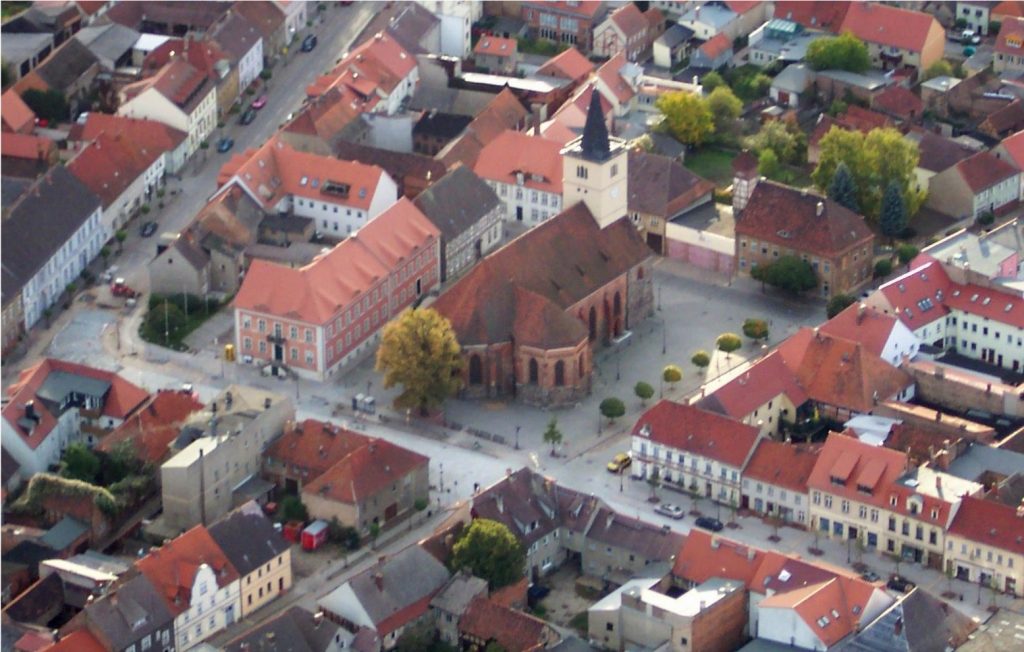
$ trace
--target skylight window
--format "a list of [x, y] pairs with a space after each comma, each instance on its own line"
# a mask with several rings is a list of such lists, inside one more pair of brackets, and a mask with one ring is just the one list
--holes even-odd
[[308, 181], [308, 177], [306, 176], [302, 176], [300, 180], [300, 186], [306, 186]]

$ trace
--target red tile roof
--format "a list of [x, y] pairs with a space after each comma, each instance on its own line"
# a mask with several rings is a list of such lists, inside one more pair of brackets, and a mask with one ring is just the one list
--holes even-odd
[[522, 612], [499, 605], [486, 598], [478, 597], [471, 602], [459, 621], [459, 629], [464, 635], [487, 642], [494, 641], [509, 652], [525, 652], [542, 649], [548, 647], [550, 627], [542, 620]]
[[764, 439], [758, 443], [754, 453], [742, 472], [744, 479], [749, 478], [805, 494], [807, 493], [807, 481], [818, 457], [818, 448], [795, 445]]
[[398, 86], [417, 66], [415, 57], [409, 53], [389, 34], [379, 32], [354, 49], [327, 74], [319, 77], [306, 89], [307, 95], [315, 97], [334, 87], [345, 86], [365, 100], [367, 109], [375, 105], [381, 98], [390, 95]]
[[55, 143], [48, 138], [28, 134], [3, 131], [0, 135], [0, 153], [4, 157], [8, 157], [31, 160], [39, 160], [48, 161], [55, 150]]
[[694, 584], [699, 584], [715, 577], [743, 582], [747, 588], [753, 588], [752, 582], [766, 554], [774, 554], [714, 535], [693, 527], [676, 556], [671, 575]]
[[632, 213], [641, 213], [660, 216], [664, 219], [671, 219], [685, 210], [695, 205], [698, 200], [705, 199], [715, 189], [715, 184], [691, 171], [676, 159], [635, 149], [628, 152], [628, 210]]
[[947, 532], [981, 544], [1006, 550], [1017, 555], [1024, 555], [1024, 518], [1018, 514], [1018, 509], [993, 500], [987, 500], [971, 497], [962, 498]]
[[890, 365], [864, 349], [861, 344], [804, 328], [779, 346], [777, 350], [811, 400], [861, 413], [870, 412], [878, 401], [889, 400], [914, 383], [913, 378], [906, 372]]
[[624, 51], [621, 51], [599, 67], [596, 74], [598, 78], [602, 80], [612, 94], [614, 94], [617, 101], [620, 104], [628, 103], [631, 98], [635, 95], [635, 91], [625, 79], [621, 76], [620, 71], [627, 63]]
[[561, 195], [562, 188], [563, 165], [560, 145], [556, 142], [537, 136], [515, 131], [505, 131], [482, 149], [473, 169], [476, 174], [483, 179], [505, 184], [516, 185], [518, 173], [523, 175], [523, 187]]
[[752, 451], [759, 438], [758, 429], [733, 419], [690, 405], [667, 400], [661, 400], [641, 415], [631, 432], [634, 437], [643, 437], [661, 445], [703, 456], [736, 467], [741, 467]]
[[164, 150], [154, 149], [142, 145], [126, 134], [114, 132], [102, 132], [67, 164], [68, 169], [86, 186], [101, 199], [105, 208], [109, 207], [164, 154]]
[[919, 96], [903, 86], [893, 84], [872, 99], [872, 107], [905, 120], [909, 120], [921, 115], [923, 110], [923, 103]]
[[144, 557], [135, 563], [136, 567], [152, 584], [165, 601], [169, 610], [175, 617], [189, 609], [196, 574], [202, 564], [209, 566], [215, 575], [218, 588], [222, 588], [239, 579], [239, 574], [203, 525], [198, 525], [161, 547], [153, 549]]
[[90, 112], [84, 125], [77, 122], [71, 127], [68, 138], [71, 141], [92, 141], [104, 133], [110, 136], [120, 135], [128, 139], [139, 148], [153, 151], [168, 152], [179, 146], [187, 137], [186, 133], [159, 122], [97, 112]]
[[516, 54], [518, 46], [516, 40], [511, 38], [506, 38], [489, 35], [482, 35], [474, 48], [474, 53], [478, 55], [487, 55], [501, 57], [508, 57]]
[[[55, 425], [58, 415], [52, 414], [36, 394], [50, 373], [61, 371], [111, 383], [101, 414], [117, 419], [124, 419], [141, 405], [148, 396], [147, 392], [111, 372], [60, 360], [46, 358], [35, 365], [22, 371], [17, 380], [7, 388], [6, 396], [11, 400], [2, 409], [3, 417], [30, 448], [35, 449], [44, 440]], [[25, 403], [33, 399], [35, 413], [40, 416], [40, 421], [30, 436], [17, 422], [24, 416]]]
[[321, 496], [334, 501], [356, 505], [386, 490], [429, 463], [429, 458], [381, 439], [374, 439], [352, 451], [303, 487], [303, 493]]
[[119, 443], [126, 441], [131, 443], [137, 456], [141, 461], [158, 464], [168, 455], [170, 445], [178, 436], [181, 428], [192, 414], [203, 409], [203, 404], [197, 400], [193, 394], [188, 392], [166, 390], [157, 392], [130, 417], [103, 439], [97, 447], [99, 451], [110, 452]]
[[144, 71], [150, 74], [155, 74], [164, 68], [173, 60], [186, 61], [201, 73], [207, 76], [215, 84], [219, 78], [219, 74], [215, 67], [219, 61], [228, 61], [228, 56], [217, 43], [209, 39], [201, 40], [189, 37], [187, 48], [184, 38], [170, 38], [148, 54], [143, 63]]
[[1001, 144], [1001, 148], [1004, 149], [1008, 157], [1006, 160], [1012, 164], [1019, 170], [1024, 169], [1024, 131], [1018, 131], [1018, 132], [1004, 139]]
[[1006, 324], [1019, 328], [1024, 328], [1024, 297], [1006, 292], [974, 284], [954, 285], [945, 300], [946, 304], [951, 308], [996, 322]]
[[945, 316], [950, 311], [945, 302], [952, 289], [952, 283], [941, 264], [929, 257], [920, 257], [911, 263], [911, 270], [881, 286], [879, 290], [900, 320], [911, 330], [915, 330]]
[[1024, 55], [1024, 18], [1009, 18], [1001, 23], [1001, 27], [996, 40], [995, 51], [998, 53], [1014, 56], [1020, 56]]
[[[864, 581], [838, 577], [833, 577], [823, 582], [807, 585], [792, 591], [770, 595], [759, 603], [759, 608], [763, 610], [777, 608], [790, 609], [796, 612], [810, 630], [829, 648], [858, 629], [861, 623], [861, 613], [877, 589]], [[770, 617], [770, 612], [764, 611], [765, 617]]]
[[181, 58], [176, 58], [163, 67], [154, 76], [126, 86], [123, 91], [127, 98], [132, 99], [151, 88], [158, 92], [189, 116], [209, 93], [214, 92], [215, 88], [208, 75]]
[[990, 11], [991, 20], [996, 20], [996, 16], [1004, 17], [1024, 17], [1024, 3], [1016, 0], [1005, 0], [995, 5]]
[[[287, 196], [300, 197], [321, 201], [330, 196], [331, 203], [339, 203], [366, 211], [373, 203], [383, 172], [382, 168], [296, 150], [275, 135], [258, 150], [247, 150], [232, 157], [222, 167], [217, 178], [222, 193], [229, 182], [240, 184], [254, 200], [260, 202], [269, 211], [275, 210], [278, 203]], [[326, 195], [324, 189], [328, 182], [349, 186], [348, 196]]]
[[619, 28], [627, 39], [639, 36], [644, 33], [648, 26], [647, 19], [634, 2], [628, 2], [612, 12], [609, 17]]
[[698, 48], [705, 56], [712, 60], [731, 50], [732, 46], [732, 42], [724, 32], [722, 32], [709, 39]]
[[439, 237], [439, 231], [408, 199], [402, 198], [354, 235], [302, 268], [291, 268], [260, 260], [253, 261], [236, 296], [234, 306], [238, 309], [283, 316], [313, 324], [324, 324], [340, 310], [393, 272], [395, 263], [403, 259], [407, 260]]
[[0, 96], [0, 122], [2, 122], [2, 130], [6, 132], [27, 133], [33, 129], [36, 117], [34, 113], [14, 90], [10, 89]]
[[866, 2], [851, 2], [839, 31], [844, 32], [849, 31], [862, 40], [907, 50], [913, 52], [920, 52], [924, 47], [930, 32], [934, 29], [941, 31], [941, 27], [932, 15], [926, 13]]
[[585, 78], [595, 70], [595, 66], [574, 47], [569, 48], [545, 62], [537, 71], [538, 75], [558, 77], [572, 80], [577, 82]]
[[862, 217], [824, 196], [765, 180], [757, 184], [746, 207], [738, 216], [735, 229], [736, 234], [804, 253], [832, 258], [857, 247], [871, 246], [874, 236]]
[[782, 394], [795, 406], [800, 406], [808, 400], [807, 394], [797, 381], [796, 376], [785, 364], [781, 355], [776, 350], [751, 366], [746, 372], [722, 386], [696, 404], [700, 407], [737, 419], [745, 418], [758, 408]]
[[810, 29], [823, 29], [835, 33], [839, 33], [839, 28], [851, 3], [847, 0], [780, 0], [775, 3], [774, 18], [789, 20], [796, 22]]
[[264, 454], [265, 461], [286, 465], [291, 473], [302, 473], [304, 481], [308, 482], [319, 476], [355, 450], [369, 443], [370, 438], [330, 423], [323, 422], [312, 419], [307, 419], [285, 432], [270, 445]]
[[335, 87], [316, 97], [309, 100], [295, 117], [282, 129], [286, 132], [316, 136], [326, 141], [331, 141], [341, 133], [344, 128], [358, 119], [363, 109], [363, 100], [347, 87]]
[[475, 165], [481, 150], [495, 138], [509, 129], [518, 130], [527, 126], [530, 113], [519, 101], [509, 88], [503, 88], [473, 120], [461, 136], [448, 144], [436, 157], [444, 162], [449, 169], [459, 162], [471, 168]]
[[870, 109], [866, 109], [856, 105], [850, 105], [843, 113], [838, 116], [837, 123], [851, 130], [856, 130], [866, 134], [874, 129], [892, 126], [892, 122], [888, 117]]
[[87, 629], [83, 628], [75, 631], [56, 642], [52, 646], [45, 648], [44, 652], [107, 652], [107, 648]]
[[736, 13], [741, 15], [762, 4], [759, 0], [726, 0], [725, 4], [728, 8]]
[[895, 317], [883, 313], [875, 308], [855, 303], [819, 327], [822, 333], [860, 343], [867, 352], [880, 357], [897, 322]]
[[956, 168], [963, 180], [974, 194], [979, 194], [991, 187], [1020, 174], [1019, 170], [1007, 162], [996, 157], [988, 151], [982, 151], [957, 163]]

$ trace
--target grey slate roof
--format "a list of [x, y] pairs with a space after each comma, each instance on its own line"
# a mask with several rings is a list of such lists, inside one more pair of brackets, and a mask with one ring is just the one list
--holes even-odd
[[418, 3], [406, 3], [403, 9], [391, 19], [386, 31], [405, 49], [413, 55], [424, 54], [426, 50], [419, 44], [422, 37], [440, 25], [440, 20], [432, 13]]
[[655, 41], [670, 48], [689, 40], [694, 37], [694, 31], [689, 28], [679, 24], [673, 24]]
[[100, 206], [100, 199], [63, 166], [56, 166], [34, 184], [12, 208], [9, 216], [4, 222], [0, 258], [3, 262], [3, 302], [17, 294], [31, 277], [35, 275]]
[[43, 62], [35, 71], [51, 88], [63, 92], [81, 77], [90, 67], [98, 62], [97, 57], [84, 45], [76, 39], [69, 39]]
[[66, 516], [43, 535], [40, 539], [40, 543], [48, 546], [57, 551], [63, 551], [69, 546], [78, 538], [89, 531], [89, 526], [81, 521], [71, 517]]
[[271, 522], [261, 514], [252, 513], [236, 510], [207, 528], [210, 534], [239, 573], [243, 577], [256, 570], [287, 550], [289, 546], [283, 536], [275, 530]]
[[460, 617], [466, 610], [471, 601], [480, 595], [486, 596], [487, 590], [487, 582], [481, 578], [463, 573], [458, 573], [449, 582], [430, 602], [431, 607]]
[[329, 649], [336, 636], [350, 642], [353, 635], [324, 618], [318, 624], [312, 614], [298, 606], [294, 606], [287, 611], [228, 643], [223, 649], [228, 652], [271, 650], [278, 652], [324, 652]]
[[258, 30], [256, 25], [241, 14], [231, 10], [213, 28], [212, 35], [217, 44], [227, 53], [236, 64], [249, 53], [258, 41], [262, 39], [262, 33]]
[[868, 625], [853, 638], [838, 646], [839, 652], [918, 652], [956, 648], [967, 640], [967, 636], [978, 627], [971, 619], [946, 603], [931, 596], [921, 589], [915, 589]]
[[[441, 589], [450, 576], [444, 565], [418, 545], [413, 545], [362, 572], [338, 589], [321, 599], [320, 606], [360, 625], [375, 627], [390, 617]], [[346, 595], [354, 597], [365, 614], [348, 613], [341, 598]]]
[[451, 241], [469, 229], [482, 218], [499, 206], [500, 202], [494, 190], [467, 167], [460, 165], [417, 196], [413, 203], [441, 232], [444, 240]]
[[120, 650], [159, 630], [170, 626], [173, 621], [173, 616], [168, 609], [163, 598], [145, 575], [140, 573], [119, 586], [115, 593], [107, 595], [86, 607], [85, 611], [86, 617], [94, 629], [102, 633], [102, 637], [110, 642], [112, 649]]
[[74, 37], [84, 45], [97, 57], [102, 60], [106, 59], [112, 63], [115, 62], [134, 46], [140, 36], [139, 32], [129, 27], [115, 23], [101, 25], [95, 25], [82, 28]]
[[10, 209], [32, 184], [33, 180], [24, 178], [9, 176], [4, 175], [0, 184], [0, 205], [4, 211]]

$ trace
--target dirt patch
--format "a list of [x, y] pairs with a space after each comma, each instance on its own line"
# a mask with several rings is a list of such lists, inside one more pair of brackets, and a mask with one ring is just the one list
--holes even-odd
[[[543, 584], [550, 589], [550, 593], [538, 604], [540, 608], [534, 613], [543, 613], [542, 617], [550, 622], [563, 627], [571, 627], [579, 623], [578, 614], [585, 613], [594, 601], [581, 596], [576, 592], [576, 580], [582, 575], [570, 562], [554, 573], [544, 578]], [[574, 624], [574, 618], [578, 618]]]
[[293, 574], [298, 577], [308, 577], [322, 567], [343, 557], [341, 547], [333, 544], [328, 544], [315, 551], [306, 551], [298, 544], [292, 544], [291, 551]]

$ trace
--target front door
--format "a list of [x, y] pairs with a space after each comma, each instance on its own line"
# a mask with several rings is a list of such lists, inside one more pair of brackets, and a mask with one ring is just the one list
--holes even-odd
[[283, 362], [283, 345], [279, 344], [274, 344], [274, 360], [277, 362]]
[[233, 624], [235, 619], [234, 608], [232, 604], [225, 609], [225, 623], [227, 627]]
[[516, 217], [517, 221], [523, 221], [523, 210], [522, 206], [517, 206], [516, 209]]

